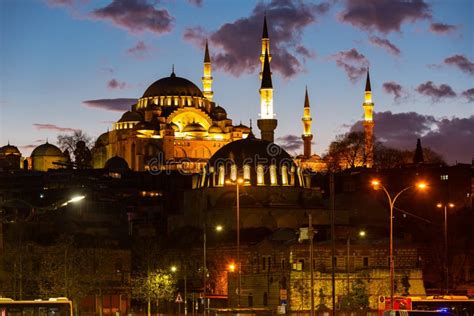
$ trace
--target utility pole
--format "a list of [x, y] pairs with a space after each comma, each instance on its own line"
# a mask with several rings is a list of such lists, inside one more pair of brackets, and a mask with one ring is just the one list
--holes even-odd
[[334, 173], [330, 171], [330, 177], [329, 181], [330, 183], [329, 187], [330, 193], [331, 221], [331, 250], [332, 248], [331, 255], [331, 272], [332, 294], [332, 315], [335, 316], [336, 314], [336, 310], [335, 289], [336, 291], [335, 284], [335, 198], [334, 177]]
[[314, 232], [312, 224], [312, 215], [313, 214], [309, 213], [309, 229], [310, 249], [310, 275], [311, 281], [310, 279], [311, 289], [311, 316], [314, 316], [314, 311], [315, 313], [314, 306], [314, 267], [313, 269], [314, 255], [313, 242]]

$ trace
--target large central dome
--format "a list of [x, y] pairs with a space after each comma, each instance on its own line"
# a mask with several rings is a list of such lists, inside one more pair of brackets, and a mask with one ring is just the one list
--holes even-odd
[[192, 82], [186, 79], [181, 77], [177, 77], [173, 72], [170, 77], [163, 78], [156, 81], [148, 87], [143, 96], [143, 97], [170, 96], [182, 96], [203, 97], [202, 91]]

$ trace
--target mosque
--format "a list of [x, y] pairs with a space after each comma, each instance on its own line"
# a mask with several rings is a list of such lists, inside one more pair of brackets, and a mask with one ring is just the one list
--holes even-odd
[[[212, 182], [218, 184], [224, 180], [220, 171], [206, 165], [214, 154], [227, 146], [245, 146], [264, 150], [258, 146], [267, 146], [274, 143], [274, 133], [278, 123], [274, 113], [273, 90], [271, 66], [270, 40], [265, 16], [263, 26], [260, 60], [261, 64], [260, 111], [257, 125], [260, 131], [260, 141], [253, 135], [252, 128], [243, 124], [235, 125], [227, 115], [226, 110], [214, 102], [212, 67], [208, 44], [206, 40], [203, 64], [202, 90], [190, 80], [177, 76], [173, 70], [169, 77], [161, 78], [150, 85], [139, 100], [113, 124], [112, 129], [99, 136], [92, 151], [92, 168], [104, 168], [109, 159], [121, 157], [133, 171], [178, 170], [191, 173], [212, 172]], [[303, 154], [294, 158], [294, 167], [287, 166], [278, 171], [281, 178], [277, 183], [289, 183], [297, 177], [290, 175], [282, 177], [282, 172], [291, 172], [292, 168], [303, 170], [322, 171], [327, 170], [326, 165], [319, 155], [312, 154], [311, 148], [313, 137], [311, 129], [312, 121], [308, 91], [306, 90], [303, 109], [302, 123], [303, 127], [302, 139], [304, 145]], [[44, 172], [51, 168], [61, 168], [66, 159], [59, 149], [52, 144], [45, 143], [33, 150], [27, 168]], [[367, 77], [363, 107], [365, 119], [364, 123], [366, 160], [364, 165], [370, 168], [373, 164], [373, 133], [374, 123], [372, 119], [373, 106], [369, 75], [367, 71]], [[7, 169], [20, 167], [20, 154], [17, 148], [9, 144], [0, 148], [0, 168]], [[276, 145], [272, 145], [275, 150], [287, 153]], [[250, 175], [249, 171], [241, 170], [240, 174]], [[228, 174], [235, 176], [236, 171], [228, 170]], [[246, 155], [253, 155], [246, 150]], [[229, 159], [234, 159], [231, 152]]]

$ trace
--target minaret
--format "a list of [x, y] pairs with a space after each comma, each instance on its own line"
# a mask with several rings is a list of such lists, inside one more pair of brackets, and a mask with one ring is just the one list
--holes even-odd
[[303, 125], [303, 132], [302, 136], [304, 147], [304, 156], [308, 159], [311, 155], [311, 143], [313, 138], [313, 134], [311, 132], [312, 119], [311, 117], [310, 110], [310, 106], [307, 88], [306, 89], [305, 93], [304, 110], [302, 119]]
[[257, 122], [258, 127], [261, 131], [261, 139], [272, 142], [274, 141], [274, 131], [277, 126], [277, 120], [272, 117], [274, 117], [273, 108], [273, 91], [269, 58], [268, 51], [265, 51], [263, 72], [262, 73], [261, 87], [259, 91], [260, 93], [260, 103], [261, 109], [260, 114], [260, 118]]
[[366, 165], [367, 168], [372, 168], [374, 160], [373, 145], [374, 136], [374, 132], [373, 110], [374, 104], [372, 100], [372, 96], [371, 87], [370, 81], [369, 70], [367, 70], [367, 75], [365, 91], [365, 96], [363, 105], [364, 113], [364, 122], [363, 122], [365, 137], [365, 143]]
[[263, 31], [262, 34], [262, 43], [260, 59], [262, 65], [260, 75], [260, 79], [262, 79], [263, 67], [264, 69], [265, 53], [267, 50], [268, 54], [268, 58], [270, 62], [272, 58], [270, 52], [270, 42], [268, 34], [267, 24], [266, 19], [266, 14], [264, 17]]
[[208, 47], [208, 42], [206, 38], [205, 53], [204, 60], [203, 64], [204, 64], [202, 81], [203, 87], [203, 94], [209, 101], [213, 101], [212, 80], [213, 82], [211, 63]]

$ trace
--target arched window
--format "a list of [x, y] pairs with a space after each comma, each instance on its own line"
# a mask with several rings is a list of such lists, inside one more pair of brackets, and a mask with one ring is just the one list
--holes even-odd
[[245, 166], [244, 164], [243, 171], [243, 176], [245, 181], [249, 181], [251, 180], [251, 176], [250, 169], [251, 171], [250, 165], [246, 164]]
[[274, 186], [278, 184], [277, 181], [277, 174], [276, 167], [275, 165], [271, 165], [269, 169], [270, 169], [270, 182], [272, 186]]
[[257, 185], [264, 185], [264, 167], [262, 165], [258, 165], [257, 168]]
[[237, 179], [237, 168], [236, 164], [232, 164], [231, 168], [230, 177], [231, 181], [236, 181]]
[[282, 185], [288, 185], [288, 169], [286, 165], [283, 165], [281, 170], [282, 176], [281, 174], [282, 180]]
[[221, 165], [219, 166], [218, 177], [218, 186], [224, 186], [225, 176], [225, 169], [223, 165]]

